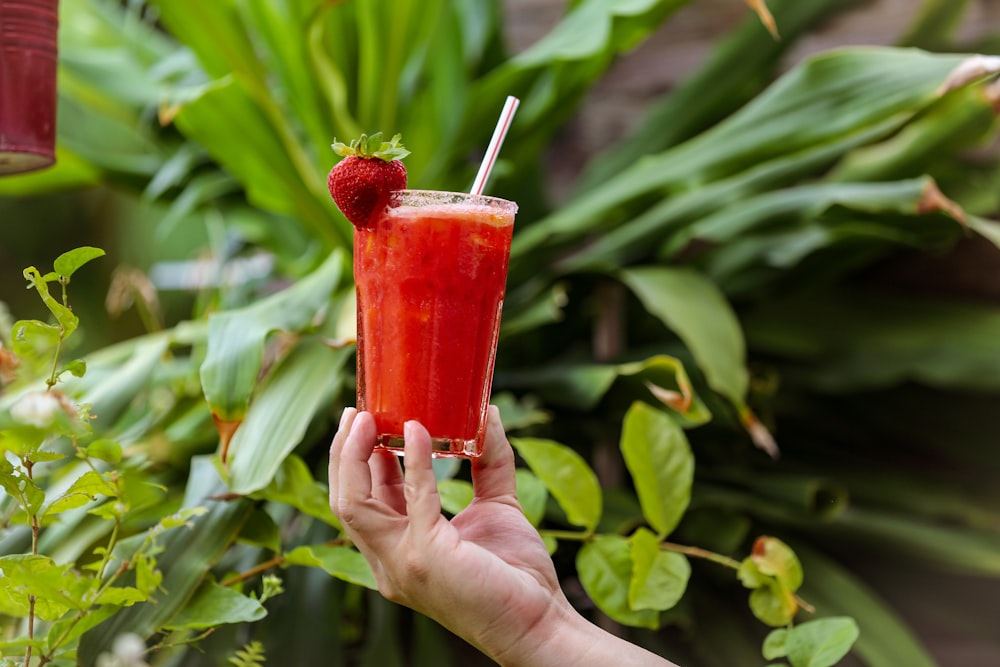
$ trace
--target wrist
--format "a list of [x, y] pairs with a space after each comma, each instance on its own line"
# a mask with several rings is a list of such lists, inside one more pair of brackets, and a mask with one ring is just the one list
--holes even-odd
[[568, 664], [580, 667], [604, 667], [611, 664], [621, 667], [678, 667], [666, 659], [610, 633], [592, 623], [575, 610], [565, 598], [560, 596], [559, 600], [554, 600], [550, 610], [531, 626], [528, 631], [505, 646], [487, 653], [503, 667], [563, 667]]

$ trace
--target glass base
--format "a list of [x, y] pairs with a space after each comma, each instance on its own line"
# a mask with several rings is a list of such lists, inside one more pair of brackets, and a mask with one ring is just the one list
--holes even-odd
[[[481, 453], [480, 441], [475, 439], [443, 438], [431, 437], [432, 450], [431, 455], [435, 458], [477, 458]], [[390, 434], [380, 434], [377, 438], [376, 447], [388, 450], [399, 457], [404, 455], [404, 439], [402, 435]]]

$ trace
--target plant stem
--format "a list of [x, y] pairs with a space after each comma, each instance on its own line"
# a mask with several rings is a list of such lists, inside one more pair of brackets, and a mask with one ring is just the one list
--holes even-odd
[[701, 548], [669, 542], [662, 542], [659, 547], [664, 550], [680, 553], [685, 555], [710, 561], [720, 565], [734, 569], [739, 569], [740, 562], [732, 558]]
[[284, 563], [285, 559], [283, 555], [277, 554], [272, 558], [257, 565], [222, 582], [221, 585], [224, 587], [228, 587], [262, 573], [274, 567], [278, 567]]
[[[32, 555], [38, 555], [38, 544], [40, 528], [37, 513], [33, 512], [31, 516], [32, 540]], [[29, 606], [28, 623], [28, 636], [29, 642], [34, 639], [35, 607], [36, 600], [34, 595], [28, 595]], [[34, 462], [29, 458], [24, 458], [23, 461], [26, 471], [28, 479], [33, 481], [33, 468]], [[23, 666], [28, 667], [30, 662], [32, 651], [32, 647], [30, 642], [26, 648]]]

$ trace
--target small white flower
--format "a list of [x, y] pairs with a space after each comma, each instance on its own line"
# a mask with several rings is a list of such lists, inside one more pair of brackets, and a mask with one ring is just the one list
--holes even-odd
[[140, 636], [133, 633], [124, 633], [115, 637], [111, 653], [102, 653], [97, 659], [97, 667], [149, 667], [144, 659], [147, 648], [145, 642]]
[[59, 398], [49, 392], [35, 392], [24, 395], [11, 407], [10, 412], [13, 419], [19, 423], [43, 429], [51, 426], [62, 407]]
[[132, 633], [123, 633], [115, 638], [112, 648], [114, 655], [127, 665], [145, 665], [144, 657], [147, 648], [144, 640], [136, 634]]

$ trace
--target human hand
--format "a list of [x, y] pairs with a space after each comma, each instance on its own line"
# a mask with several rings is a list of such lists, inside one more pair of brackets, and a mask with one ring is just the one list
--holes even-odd
[[404, 424], [405, 472], [395, 454], [375, 448], [376, 433], [373, 415], [346, 408], [330, 451], [330, 504], [349, 536], [371, 566], [380, 592], [388, 599], [403, 604], [434, 619], [503, 665], [665, 665], [665, 661], [592, 625], [574, 610], [560, 588], [555, 568], [541, 538], [523, 514], [516, 495], [514, 456], [495, 407], [490, 408], [483, 454], [471, 463], [475, 496], [470, 505], [449, 521], [443, 516], [432, 465], [430, 436], [424, 427], [413, 420]]
[[404, 427], [406, 475], [395, 454], [375, 448], [375, 423], [371, 415], [346, 409], [330, 452], [330, 503], [351, 538], [372, 567], [379, 590], [385, 597], [432, 617], [491, 656], [503, 651], [514, 639], [527, 635], [546, 615], [566, 613], [570, 607], [561, 590], [552, 561], [538, 533], [525, 518], [516, 496], [514, 457], [495, 408], [490, 409], [483, 455], [471, 461], [475, 497], [469, 506], [450, 521], [443, 517], [430, 455], [430, 436], [420, 423], [410, 421]]

